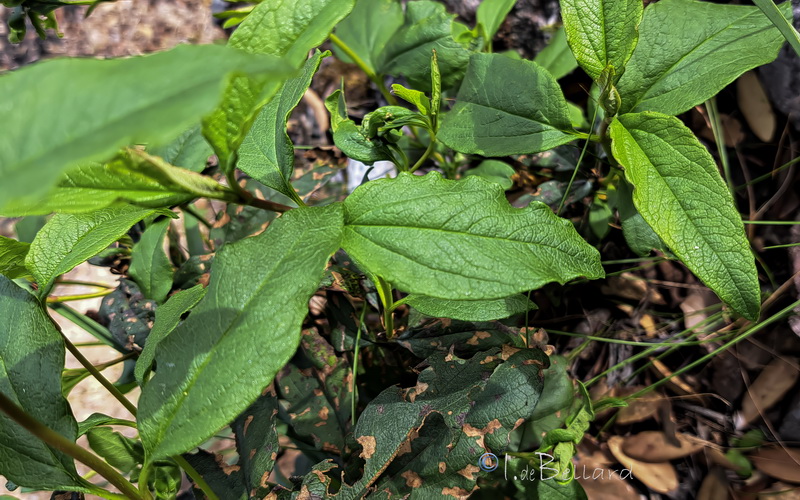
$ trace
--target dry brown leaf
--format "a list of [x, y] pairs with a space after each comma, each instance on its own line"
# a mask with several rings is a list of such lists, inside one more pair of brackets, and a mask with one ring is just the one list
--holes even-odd
[[728, 490], [728, 482], [725, 476], [719, 468], [713, 468], [703, 481], [697, 495], [697, 500], [728, 500], [730, 497]]
[[737, 82], [737, 92], [738, 104], [748, 124], [755, 135], [761, 140], [765, 142], [770, 142], [774, 135], [776, 128], [776, 118], [769, 100], [760, 81], [754, 71], [750, 71], [740, 76]]
[[657, 324], [655, 320], [652, 316], [648, 314], [644, 314], [639, 320], [639, 324], [645, 331], [648, 337], [654, 336], [658, 331]]
[[639, 500], [640, 496], [629, 481], [621, 479], [618, 474], [611, 475], [612, 469], [607, 458], [599, 450], [592, 453], [584, 449], [579, 449], [575, 462], [576, 478], [586, 492], [589, 499], [594, 500]]
[[766, 366], [756, 379], [748, 388], [744, 396], [741, 409], [735, 417], [736, 429], [743, 429], [765, 411], [781, 400], [794, 385], [800, 375], [796, 367], [798, 362], [797, 358], [776, 358]]
[[615, 458], [627, 469], [631, 470], [634, 477], [652, 490], [656, 492], [665, 494], [676, 489], [679, 485], [677, 474], [673, 466], [669, 462], [655, 463], [649, 463], [636, 460], [626, 455], [622, 450], [622, 446], [624, 442], [624, 438], [620, 436], [612, 436], [607, 442], [609, 449]]
[[758, 500], [800, 500], [800, 487], [790, 485], [780, 482], [776, 482], [767, 490], [759, 491], [758, 496]]
[[703, 449], [703, 444], [693, 440], [685, 434], [676, 434], [678, 446], [669, 440], [663, 431], [646, 431], [632, 436], [625, 437], [622, 449], [625, 454], [634, 459], [650, 463], [663, 462], [685, 457]]
[[632, 273], [624, 273], [618, 276], [612, 276], [608, 278], [608, 286], [604, 285], [601, 289], [603, 293], [633, 300], [641, 301], [646, 298], [651, 303], [661, 305], [667, 304], [664, 298], [657, 290], [648, 286], [646, 281]]
[[657, 414], [659, 409], [662, 404], [669, 404], [668, 400], [662, 395], [658, 393], [648, 393], [637, 399], [628, 401], [628, 406], [620, 409], [616, 420], [616, 424], [623, 425], [627, 425], [643, 421], [652, 418]]
[[776, 447], [767, 449], [761, 449], [749, 456], [754, 466], [762, 472], [774, 478], [791, 483], [800, 484], [800, 448], [791, 448]]
[[657, 359], [651, 357], [651, 365], [658, 373], [663, 378], [669, 378], [668, 383], [667, 381], [666, 386], [672, 389], [677, 394], [686, 396], [695, 394], [694, 389], [679, 376], [670, 377], [673, 373], [664, 363]]

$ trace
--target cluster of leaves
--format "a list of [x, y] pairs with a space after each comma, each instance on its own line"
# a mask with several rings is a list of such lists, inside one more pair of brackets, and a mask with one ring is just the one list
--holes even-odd
[[[0, 399], [0, 474], [24, 487], [113, 495], [77, 475], [73, 458], [86, 462], [129, 498], [174, 497], [185, 470], [201, 495], [213, 498], [336, 496], [346, 498], [405, 496], [414, 491], [427, 498], [464, 497], [479, 487], [481, 455], [513, 453], [514, 461], [533, 459], [521, 449], [553, 453], [566, 482], [490, 481], [482, 490], [521, 495], [583, 495], [569, 477], [571, 456], [594, 414], [588, 396], [568, 378], [562, 359], [549, 357], [520, 330], [494, 320], [520, 316], [536, 306], [522, 294], [549, 284], [605, 277], [598, 251], [542, 201], [516, 210], [504, 196], [512, 167], [490, 159], [461, 176], [466, 157], [503, 157], [544, 152], [581, 139], [606, 161], [607, 220], [618, 209], [625, 235], [633, 251], [665, 250], [683, 262], [741, 316], [756, 320], [760, 307], [759, 281], [739, 214], [709, 152], [675, 116], [710, 98], [742, 73], [775, 58], [783, 37], [756, 8], [680, 0], [662, 0], [644, 9], [640, 0], [562, 0], [564, 28], [535, 62], [491, 52], [491, 40], [514, 1], [484, 0], [472, 30], [433, 1], [365, 0], [274, 0], [226, 14], [236, 28], [227, 46], [183, 46], [159, 54], [119, 60], [58, 60], [36, 64], [0, 78], [0, 91], [15, 98], [0, 105], [2, 122], [14, 124], [0, 138], [0, 214], [30, 217], [54, 213], [29, 242], [0, 238]], [[65, 398], [79, 373], [62, 383], [65, 342], [48, 313], [48, 300], [62, 275], [89, 259], [130, 262], [118, 293], [103, 304], [107, 327], [72, 312], [73, 319], [127, 356], [129, 368], [112, 392], [142, 387], [133, 423], [98, 415], [77, 424]], [[326, 99], [334, 142], [346, 156], [365, 162], [392, 160], [400, 172], [395, 178], [366, 182], [344, 199], [307, 206], [307, 194], [319, 187], [294, 178], [295, 151], [286, 124], [329, 51], [308, 53], [330, 39], [339, 58], [358, 64], [390, 103], [354, 122], [340, 89]], [[566, 101], [557, 80], [578, 65], [594, 80], [596, 103], [590, 126], [581, 109]], [[275, 484], [270, 482], [281, 437], [309, 450], [310, 472]], [[229, 203], [222, 223], [203, 238], [193, 204], [199, 197]], [[197, 447], [228, 426], [235, 436], [238, 459], [233, 465]], [[181, 254], [172, 232], [173, 219], [182, 219], [190, 255]], [[372, 310], [382, 313], [382, 332], [368, 331], [365, 316]], [[309, 317], [309, 298], [324, 297], [325, 308]], [[111, 424], [136, 427], [137, 439], [123, 437]], [[85, 433], [95, 454], [79, 450], [73, 442]], [[395, 313], [406, 306], [413, 314], [395, 329]], [[386, 77], [403, 78], [406, 84], [385, 88]], [[369, 373], [369, 382], [356, 392], [358, 373]], [[34, 9], [36, 2], [13, 2], [17, 8]], [[422, 167], [441, 170], [420, 176], [412, 173]], [[456, 97], [452, 109], [442, 107], [447, 96]]]

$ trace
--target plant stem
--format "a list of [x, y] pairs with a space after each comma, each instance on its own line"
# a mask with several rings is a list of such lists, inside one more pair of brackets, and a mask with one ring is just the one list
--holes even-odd
[[219, 498], [210, 486], [200, 474], [180, 455], [176, 455], [171, 457], [187, 474], [190, 477], [206, 496], [208, 500], [219, 500]]
[[[559, 206], [556, 212], [556, 215], [560, 215], [561, 210], [562, 210], [565, 203], [570, 194], [571, 188], [576, 177], [588, 147], [590, 141], [586, 140], [583, 147], [580, 155], [569, 182], [560, 202]], [[599, 108], [596, 106], [594, 115], [592, 119], [592, 124], [596, 121], [597, 113]]]
[[412, 173], [422, 166], [427, 159], [433, 151], [436, 143], [436, 136], [432, 131], [430, 134], [430, 142], [427, 148], [423, 154], [415, 164], [411, 168], [408, 172]]
[[59, 285], [67, 285], [84, 286], [88, 286], [105, 289], [114, 289], [115, 286], [103, 283], [97, 282], [93, 282], [77, 280], [59, 280], [54, 284]]
[[696, 367], [708, 361], [718, 354], [726, 350], [767, 326], [777, 321], [787, 314], [791, 313], [793, 309], [800, 305], [800, 301], [796, 301], [764, 321], [754, 325], [737, 337], [697, 360], [681, 368], [670, 375], [659, 380], [653, 384], [624, 398], [626, 400], [637, 398], [668, 382], [672, 378], [679, 376]]
[[709, 119], [714, 137], [716, 143], [726, 182], [731, 193], [734, 194], [735, 190], [732, 179], [725, 141], [724, 132], [719, 114], [717, 110], [716, 101], [714, 97], [705, 102], [706, 109]]
[[189, 204], [184, 205], [180, 208], [208, 229], [212, 229], [212, 225], [197, 211], [197, 209]]
[[58, 325], [57, 328], [61, 334], [67, 348], [70, 352], [91, 375], [102, 385], [135, 417], [137, 413], [136, 407], [107, 379], [101, 373], [92, 363], [88, 361], [63, 333]]
[[354, 62], [378, 88], [378, 89], [390, 105], [398, 105], [398, 101], [389, 91], [382, 80], [351, 48], [335, 34], [331, 33], [329, 36], [330, 41]]
[[392, 290], [391, 286], [382, 278], [378, 276], [376, 284], [378, 293], [384, 308], [384, 325], [387, 334], [387, 338], [392, 339], [394, 331], [393, 322], [393, 303]]
[[110, 294], [114, 292], [114, 288], [106, 288], [101, 291], [91, 293], [61, 296], [51, 296], [47, 298], [47, 303], [60, 303], [64, 302], [82, 300], [103, 297]]
[[97, 456], [69, 440], [40, 422], [21, 408], [3, 393], [0, 391], [0, 409], [20, 425], [49, 446], [62, 452], [90, 467], [116, 487], [128, 498], [137, 500], [141, 499], [138, 490], [128, 481], [109, 465]]
[[360, 344], [362, 328], [365, 328], [364, 321], [365, 315], [368, 305], [368, 304], [365, 300], [359, 320], [359, 324], [357, 332], [354, 349], [352, 373], [351, 417], [351, 427], [354, 428], [356, 421], [357, 393], [357, 387], [356, 382], [359, 359]]

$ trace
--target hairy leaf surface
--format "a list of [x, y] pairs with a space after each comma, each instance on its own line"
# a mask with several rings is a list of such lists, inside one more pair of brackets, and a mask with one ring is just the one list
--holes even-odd
[[615, 70], [616, 75], [621, 75], [636, 46], [639, 34], [637, 28], [642, 19], [643, 5], [641, 0], [560, 0], [562, 15], [568, 43], [579, 64], [595, 81], [599, 80], [602, 73], [609, 66]]
[[294, 353], [300, 340], [300, 328], [307, 311], [309, 298], [318, 285], [328, 258], [340, 245], [343, 206], [335, 204], [322, 208], [303, 208], [290, 211], [272, 223], [264, 233], [226, 246], [215, 259], [207, 295], [182, 324], [159, 344], [156, 353], [158, 370], [142, 391], [138, 420], [141, 436], [152, 460], [187, 451], [201, 443], [252, 403]]
[[63, 169], [80, 163], [108, 158], [121, 146], [137, 143], [156, 143], [170, 140], [218, 104], [224, 82], [231, 73], [269, 73], [270, 78], [278, 78], [288, 70], [283, 62], [264, 56], [254, 56], [230, 48], [213, 45], [201, 46], [184, 45], [163, 53], [123, 59], [58, 59], [36, 64], [0, 77], [0, 94], [14, 97], [0, 102], [0, 121], [8, 125], [0, 136], [0, 209], [22, 193], [29, 195], [45, 192], [56, 183]]
[[757, 320], [760, 308], [760, 290], [753, 255], [746, 237], [741, 217], [711, 155], [682, 122], [676, 118], [658, 113], [646, 112], [617, 117], [610, 126], [613, 154], [625, 169], [625, 176], [634, 187], [633, 200], [637, 209], [646, 222], [687, 267], [736, 311], [751, 320]]
[[86, 214], [55, 214], [38, 233], [31, 246], [25, 262], [38, 284], [40, 298], [47, 295], [57, 277], [71, 270], [79, 264], [99, 253], [126, 233], [135, 223], [159, 211], [153, 209], [130, 206], [124, 206], [104, 209]]
[[[403, 25], [404, 15], [401, 3], [397, 0], [358, 0], [349, 16], [336, 26], [336, 35], [352, 50], [373, 73], [378, 73], [378, 63], [382, 51], [397, 30]], [[340, 48], [334, 47], [336, 56], [346, 62], [354, 62]]]
[[576, 139], [580, 136], [573, 130], [567, 105], [560, 88], [552, 75], [534, 62], [512, 59], [498, 54], [475, 54], [471, 58], [453, 109], [444, 115], [438, 137], [448, 146], [462, 153], [490, 156], [504, 156], [512, 154], [524, 154], [544, 151]]
[[[3, 319], [0, 323], [0, 392], [42, 423], [73, 442], [76, 438], [77, 424], [68, 405], [61, 392], [61, 373], [64, 367], [64, 345], [61, 337], [34, 297], [4, 276], [0, 276], [0, 309], [3, 313]], [[0, 471], [4, 477], [18, 485], [40, 489], [87, 491], [75, 468], [72, 458], [48, 446], [28, 432], [4, 413], [0, 411]]]
[[496, 299], [539, 287], [553, 281], [563, 283], [576, 277], [601, 278], [604, 273], [599, 261], [599, 253], [579, 236], [569, 221], [559, 218], [544, 204], [534, 202], [526, 209], [515, 209], [509, 205], [500, 186], [475, 176], [459, 181], [444, 180], [437, 172], [422, 177], [401, 173], [397, 178], [372, 181], [357, 188], [345, 201], [345, 226], [343, 248], [365, 269], [386, 279], [403, 291], [452, 300]]
[[[640, 40], [617, 87], [623, 102], [619, 113], [649, 111], [656, 111], [671, 115], [677, 115], [709, 99], [747, 70], [773, 61], [785, 40], [778, 29], [755, 6], [724, 5], [694, 0], [665, 0], [648, 5], [640, 27]], [[790, 2], [786, 2], [780, 7], [786, 16], [791, 12]]]

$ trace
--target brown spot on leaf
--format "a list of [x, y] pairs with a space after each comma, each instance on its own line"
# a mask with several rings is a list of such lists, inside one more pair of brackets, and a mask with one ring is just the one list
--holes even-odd
[[505, 344], [502, 346], [502, 350], [500, 356], [503, 360], [506, 360], [514, 354], [520, 351], [521, 349], [510, 346], [510, 345]]
[[442, 474], [446, 472], [447, 467], [445, 462], [439, 462], [438, 465], [438, 469], [440, 474]]
[[408, 395], [409, 401], [413, 403], [418, 395], [425, 392], [429, 386], [429, 384], [422, 382], [418, 381], [415, 387], [411, 388]]
[[464, 469], [458, 471], [458, 474], [462, 476], [471, 481], [475, 481], [474, 474], [481, 470], [478, 467], [469, 463]]
[[478, 437], [477, 443], [481, 448], [485, 449], [484, 438], [485, 434], [492, 434], [496, 430], [502, 428], [502, 425], [498, 419], [493, 419], [482, 429], [474, 427], [469, 424], [465, 424], [462, 429], [465, 434], [470, 437]]
[[446, 487], [442, 489], [442, 495], [448, 496], [452, 496], [461, 499], [465, 499], [469, 496], [470, 492], [464, 489], [457, 487], [450, 488]]
[[369, 459], [375, 453], [376, 447], [376, 440], [374, 436], [362, 436], [357, 438], [357, 442], [363, 447], [362, 452], [358, 455], [363, 459]]
[[242, 434], [246, 437], [249, 426], [253, 420], [254, 419], [254, 415], [249, 415], [246, 419], [243, 428]]
[[481, 339], [489, 338], [492, 335], [488, 332], [482, 331], [477, 331], [466, 343], [470, 345], [478, 345]]
[[491, 356], [486, 356], [481, 362], [480, 360], [480, 364], [487, 364], [497, 360], [497, 356], [493, 356], [489, 355]]
[[402, 473], [401, 475], [406, 481], [406, 485], [413, 488], [419, 488], [423, 483], [422, 478], [416, 473], [410, 470], [409, 470]]
[[412, 450], [412, 441], [419, 436], [419, 429], [413, 429], [407, 438], [400, 446], [395, 456], [398, 457], [411, 452]]
[[318, 413], [319, 418], [323, 420], [327, 420], [329, 416], [329, 408], [326, 406], [321, 409]]

